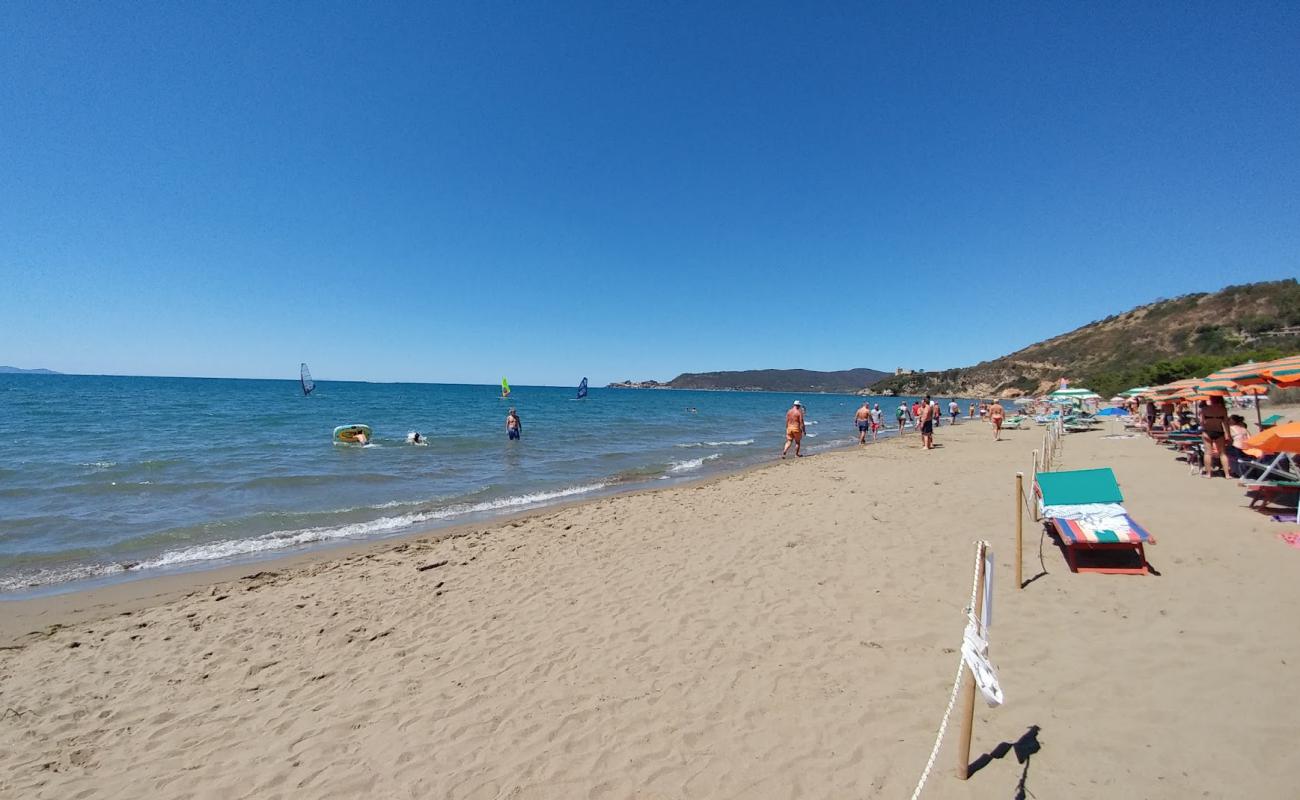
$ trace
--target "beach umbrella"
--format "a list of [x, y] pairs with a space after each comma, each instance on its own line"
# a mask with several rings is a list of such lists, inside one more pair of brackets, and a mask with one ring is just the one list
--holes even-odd
[[1239, 393], [1242, 387], [1231, 380], [1208, 378], [1197, 383], [1194, 388], [1198, 396], [1208, 397], [1212, 396], [1225, 397]]
[[[1243, 450], [1254, 449], [1267, 453], [1284, 453], [1293, 454], [1300, 453], [1300, 422], [1293, 421], [1281, 424], [1259, 432], [1245, 440]], [[1300, 506], [1298, 506], [1296, 521], [1300, 523]]]
[[1120, 397], [1134, 397], [1150, 393], [1152, 391], [1151, 387], [1145, 386], [1132, 388], [1120, 393]]
[[1270, 383], [1286, 388], [1293, 388], [1300, 385], [1300, 363], [1290, 364], [1284, 364], [1271, 367], [1264, 371], [1264, 375]]
[[1267, 453], [1300, 453], [1300, 422], [1287, 422], [1259, 432], [1247, 438], [1244, 443], [1246, 447], [1258, 449]]
[[1084, 400], [1097, 400], [1101, 399], [1099, 395], [1087, 389], [1081, 388], [1060, 388], [1048, 394], [1046, 398], [1049, 402], [1061, 404], [1068, 404], [1077, 403], [1081, 405]]
[[1223, 378], [1245, 385], [1270, 383], [1268, 372], [1274, 369], [1284, 369], [1289, 367], [1300, 366], [1300, 355], [1295, 355], [1284, 358], [1262, 362], [1253, 362], [1226, 368], [1213, 373], [1210, 377], [1218, 379]]
[[[1269, 384], [1284, 386], [1300, 385], [1300, 381], [1294, 382], [1287, 380], [1287, 370], [1294, 367], [1300, 367], [1300, 354], [1265, 362], [1251, 362], [1219, 370], [1208, 377], [1212, 379], [1223, 379], [1230, 380], [1242, 387], [1251, 387], [1250, 392], [1263, 393], [1257, 388]], [[1259, 399], [1256, 395], [1255, 407], [1257, 414], [1257, 424], [1260, 420]], [[1280, 370], [1278, 378], [1272, 376], [1274, 370]]]
[[1107, 408], [1098, 412], [1096, 416], [1115, 416], [1126, 415], [1129, 413], [1125, 409], [1117, 407], [1110, 407], [1112, 408]]
[[1176, 381], [1150, 389], [1154, 399], [1166, 400], [1179, 398], [1193, 393], [1195, 385], [1203, 379], [1197, 378], [1192, 378]]

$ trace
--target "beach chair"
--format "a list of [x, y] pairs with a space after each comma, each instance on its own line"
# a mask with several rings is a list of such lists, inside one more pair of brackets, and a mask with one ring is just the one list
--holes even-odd
[[1150, 574], [1150, 567], [1145, 556], [1144, 544], [1156, 544], [1155, 538], [1122, 508], [1123, 497], [1111, 468], [1037, 473], [1035, 483], [1041, 515], [1048, 530], [1056, 535], [1072, 572], [1094, 572], [1108, 574]]
[[1277, 453], [1270, 461], [1266, 462], [1257, 460], [1241, 459], [1237, 461], [1241, 485], [1249, 487], [1281, 481], [1286, 482], [1300, 481], [1300, 476], [1290, 469], [1289, 459], [1285, 453]]
[[1261, 430], [1265, 430], [1274, 427], [1284, 420], [1281, 414], [1274, 414], [1260, 421], [1259, 426]]
[[1254, 508], [1258, 507], [1262, 509], [1271, 506], [1288, 507], [1283, 501], [1289, 498], [1294, 498], [1300, 503], [1300, 481], [1283, 480], [1254, 483], [1248, 487], [1247, 495], [1250, 500], [1249, 507]]

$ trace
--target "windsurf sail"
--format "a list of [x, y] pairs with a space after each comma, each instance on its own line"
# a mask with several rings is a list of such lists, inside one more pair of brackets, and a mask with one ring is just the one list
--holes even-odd
[[588, 378], [583, 377], [577, 389], [577, 399], [582, 399], [587, 397], [588, 393]]
[[315, 386], [313, 379], [307, 364], [303, 361], [300, 366], [300, 382], [304, 395], [309, 395], [314, 390]]
[[510, 395], [511, 391], [510, 387], [505, 377], [503, 377], [501, 383], [502, 397], [507, 397]]

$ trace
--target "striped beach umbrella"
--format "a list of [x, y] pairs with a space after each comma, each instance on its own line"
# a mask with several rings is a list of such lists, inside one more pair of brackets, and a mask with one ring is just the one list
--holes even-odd
[[1158, 386], [1150, 390], [1155, 399], [1163, 400], [1178, 399], [1194, 394], [1196, 384], [1204, 380], [1200, 378], [1189, 378]]
[[1271, 367], [1264, 371], [1264, 375], [1270, 383], [1286, 388], [1292, 388], [1300, 385], [1300, 362], [1290, 364], [1283, 364]]
[[1132, 388], [1120, 393], [1119, 397], [1134, 397], [1144, 395], [1149, 393], [1152, 391], [1152, 387], [1144, 386]]
[[1048, 399], [1099, 399], [1100, 396], [1090, 390], [1082, 388], [1060, 388], [1046, 395]]
[[1194, 391], [1199, 397], [1209, 397], [1213, 396], [1224, 397], [1240, 394], [1243, 387], [1232, 380], [1208, 378], [1195, 384]]
[[1208, 377], [1219, 379], [1227, 379], [1243, 385], [1257, 385], [1271, 382], [1268, 375], [1271, 370], [1300, 366], [1300, 354], [1275, 360], [1243, 364], [1230, 367], [1217, 371]]

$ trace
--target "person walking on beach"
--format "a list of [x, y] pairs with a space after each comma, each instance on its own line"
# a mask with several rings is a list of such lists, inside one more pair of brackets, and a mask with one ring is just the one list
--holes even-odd
[[520, 440], [522, 428], [520, 419], [515, 408], [510, 408], [506, 420], [506, 429], [509, 440]]
[[933, 448], [933, 439], [934, 417], [938, 409], [937, 405], [931, 402], [930, 397], [927, 395], [921, 404], [917, 418], [921, 433], [923, 448], [928, 450]]
[[995, 441], [1000, 440], [1000, 434], [1005, 412], [999, 400], [995, 399], [993, 403], [988, 410], [988, 416], [994, 427]]
[[949, 404], [949, 410], [952, 425], [955, 425], [958, 420], [960, 413], [959, 405], [955, 399], [952, 399]]
[[859, 444], [865, 444], [866, 437], [870, 424], [870, 415], [871, 413], [868, 402], [864, 400], [862, 405], [857, 411], [855, 417], [855, 421], [859, 434]]
[[900, 403], [896, 415], [899, 433], [901, 435], [904, 431], [905, 425], [908, 419], [908, 413], [906, 405], [904, 403]]
[[805, 432], [805, 416], [803, 407], [800, 401], [795, 400], [786, 415], [786, 441], [780, 457], [785, 458], [791, 444], [795, 445], [795, 457], [801, 457], [801, 441]]
[[878, 434], [882, 427], [883, 414], [879, 404], [875, 404], [870, 413], [872, 438], [874, 442], [878, 441]]

